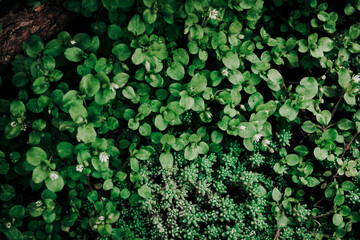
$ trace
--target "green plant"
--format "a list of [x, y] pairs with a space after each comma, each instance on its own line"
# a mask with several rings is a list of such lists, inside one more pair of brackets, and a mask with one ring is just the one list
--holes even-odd
[[265, 1], [259, 0], [137, 0], [112, 1], [108, 0], [66, 0], [64, 7], [89, 18], [91, 31], [84, 33], [61, 31], [57, 37], [47, 42], [34, 34], [23, 46], [24, 52], [16, 57], [12, 64], [12, 72], [2, 75], [0, 107], [0, 172], [1, 176], [0, 199], [2, 206], [0, 221], [0, 235], [9, 239], [178, 239], [357, 239], [360, 203], [359, 156], [360, 111], [358, 107], [360, 78], [359, 43], [360, 27], [357, 21], [360, 9], [360, 1], [325, 3], [314, 0]]

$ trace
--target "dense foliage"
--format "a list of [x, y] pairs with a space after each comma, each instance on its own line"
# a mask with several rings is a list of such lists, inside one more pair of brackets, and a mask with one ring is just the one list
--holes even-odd
[[[86, 17], [82, 32], [64, 31], [47, 43], [34, 34], [23, 46], [24, 54], [16, 56], [12, 64], [12, 73], [2, 75], [0, 94], [0, 199], [1, 203], [0, 238], [15, 239], [304, 239], [358, 239], [360, 199], [360, 111], [359, 104], [360, 74], [360, 41], [360, 1], [271, 0], [66, 0], [63, 7]], [[29, 5], [41, 2], [28, 1]]]

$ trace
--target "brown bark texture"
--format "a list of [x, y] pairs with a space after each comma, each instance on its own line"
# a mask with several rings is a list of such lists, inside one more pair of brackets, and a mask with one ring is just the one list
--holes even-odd
[[53, 2], [48, 2], [34, 9], [25, 9], [18, 12], [14, 13], [12, 11], [0, 19], [3, 29], [0, 35], [0, 68], [5, 65], [9, 64], [13, 60], [14, 56], [22, 51], [22, 43], [27, 41], [32, 34], [37, 34], [45, 41], [47, 40], [62, 30], [66, 24], [74, 18], [74, 14], [65, 10], [62, 6], [60, 6]]

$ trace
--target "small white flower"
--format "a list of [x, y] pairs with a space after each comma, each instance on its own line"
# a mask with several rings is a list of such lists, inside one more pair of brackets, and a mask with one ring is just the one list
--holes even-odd
[[101, 197], [100, 201], [103, 202], [107, 199], [105, 197]]
[[84, 166], [80, 164], [76, 166], [76, 171], [81, 172], [83, 171], [84, 167]]
[[76, 43], [76, 41], [74, 40], [72, 40], [70, 41], [71, 45], [75, 45]]
[[222, 70], [222, 74], [225, 76], [228, 76], [229, 74], [227, 67], [226, 69]]
[[244, 112], [246, 109], [245, 105], [241, 104], [240, 107]]
[[101, 221], [102, 221], [106, 218], [104, 216], [100, 216], [99, 219]]
[[262, 142], [262, 143], [264, 146], [268, 146], [270, 144], [270, 140], [266, 139], [265, 138]]
[[262, 134], [255, 134], [253, 138], [255, 142], [259, 142], [262, 137]]
[[264, 111], [267, 113], [265, 114], [269, 114], [269, 110]]
[[210, 10], [209, 17], [210, 19], [214, 19], [214, 20], [218, 17], [216, 16], [220, 13], [215, 9], [214, 8], [211, 12]]
[[21, 129], [21, 131], [26, 131], [27, 127], [26, 124], [22, 124]]
[[117, 91], [115, 90], [120, 88], [119, 87], [117, 84], [113, 83], [112, 82], [110, 88], [113, 92]]
[[101, 152], [99, 156], [100, 161], [103, 162], [107, 162], [109, 158], [109, 155], [105, 152]]
[[9, 229], [10, 229], [12, 225], [9, 221], [7, 224], [6, 222], [6, 228]]
[[212, 114], [211, 113], [207, 111], [206, 114], [207, 118], [211, 119], [212, 118]]
[[55, 180], [59, 178], [59, 176], [56, 172], [52, 172], [50, 175], [50, 179], [54, 181]]
[[9, 124], [13, 127], [16, 127], [17, 125], [17, 123], [15, 122], [11, 122], [11, 124]]
[[326, 78], [326, 75], [324, 75], [320, 78], [323, 80], [327, 79]]
[[359, 83], [360, 81], [360, 75], [356, 75], [352, 78], [355, 83]]
[[244, 131], [245, 129], [246, 131], [246, 126], [241, 125], [240, 128], [240, 130]]
[[42, 206], [42, 202], [39, 200], [35, 202], [35, 205], [38, 207]]

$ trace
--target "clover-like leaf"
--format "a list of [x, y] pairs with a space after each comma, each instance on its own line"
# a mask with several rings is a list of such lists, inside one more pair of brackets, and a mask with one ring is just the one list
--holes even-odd
[[137, 14], [133, 16], [129, 22], [127, 29], [131, 32], [136, 36], [138, 36], [144, 33], [146, 29], [146, 25], [145, 24], [142, 20], [140, 16]]
[[47, 160], [47, 155], [45, 151], [42, 148], [38, 147], [33, 147], [29, 149], [26, 154], [26, 159], [29, 164], [33, 166], [39, 166], [42, 161]]
[[178, 62], [175, 61], [174, 63], [173, 61], [167, 70], [167, 74], [170, 75], [168, 76], [175, 80], [181, 80], [183, 79], [185, 74], [185, 70], [183, 66]]
[[50, 172], [49, 176], [45, 180], [45, 184], [48, 189], [53, 192], [58, 192], [62, 190], [64, 186], [64, 181], [62, 177], [59, 173], [52, 171], [54, 172]]
[[172, 168], [174, 160], [173, 155], [170, 153], [161, 153], [159, 158], [161, 165], [164, 169], [168, 169]]
[[82, 60], [82, 58], [83, 50], [77, 47], [72, 47], [67, 49], [66, 49], [64, 53], [65, 56], [69, 61], [74, 62], [78, 62]]
[[152, 197], [152, 193], [151, 188], [146, 185], [141, 186], [138, 190], [138, 194], [142, 197], [146, 199], [148, 199]]
[[112, 48], [112, 52], [120, 61], [124, 61], [128, 59], [131, 55], [131, 50], [129, 46], [125, 44], [122, 43], [117, 45]]
[[235, 70], [239, 68], [240, 64], [240, 62], [237, 54], [232, 52], [229, 52], [225, 54], [225, 55], [222, 59], [223, 62], [226, 67], [230, 69]]

